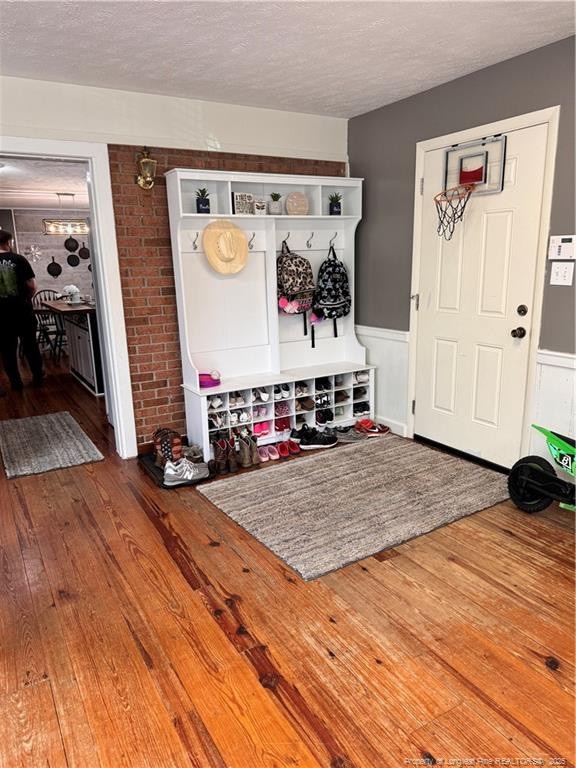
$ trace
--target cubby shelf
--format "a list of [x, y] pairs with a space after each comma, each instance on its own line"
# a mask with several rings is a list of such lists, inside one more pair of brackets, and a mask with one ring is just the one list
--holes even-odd
[[[368, 406], [373, 414], [374, 369], [366, 363], [366, 352], [355, 336], [354, 311], [337, 321], [336, 335], [331, 321], [315, 325], [315, 346], [304, 332], [302, 316], [278, 313], [276, 285], [276, 255], [283, 239], [288, 238], [290, 249], [307, 257], [316, 276], [332, 242], [337, 255], [347, 268], [351, 292], [354, 297], [355, 231], [361, 218], [362, 180], [344, 177], [325, 177], [238, 173], [175, 168], [166, 174], [182, 364], [188, 438], [202, 446], [206, 459], [211, 455], [211, 441], [219, 429], [210, 419], [209, 399], [217, 395], [223, 399], [221, 429], [228, 429], [243, 407], [230, 403], [230, 393], [290, 384], [289, 420], [292, 427], [303, 418], [313, 426], [317, 409], [303, 413], [296, 412], [295, 382], [327, 377], [331, 379], [330, 408], [343, 407], [334, 424], [354, 423], [352, 374], [361, 370], [368, 373]], [[222, 275], [211, 268], [204, 254], [203, 233], [208, 223], [222, 219], [232, 220], [245, 234], [251, 245], [246, 266], [235, 275]], [[270, 200], [270, 192], [279, 192], [283, 198], [295, 190], [304, 194], [310, 207], [307, 215], [280, 215], [233, 214], [233, 193], [251, 193], [256, 198]], [[196, 214], [195, 190], [205, 187], [209, 190], [212, 211], [207, 214]], [[222, 375], [219, 387], [199, 388], [199, 373], [217, 370]], [[329, 216], [329, 195], [334, 192], [342, 194], [342, 216]], [[272, 401], [269, 419], [255, 414], [251, 403], [245, 407], [250, 410], [247, 427], [267, 420], [274, 424]], [[349, 390], [350, 400], [340, 405], [334, 402], [335, 390]], [[260, 441], [271, 442], [281, 437], [273, 430]], [[334, 376], [348, 376], [344, 385], [335, 385]]]

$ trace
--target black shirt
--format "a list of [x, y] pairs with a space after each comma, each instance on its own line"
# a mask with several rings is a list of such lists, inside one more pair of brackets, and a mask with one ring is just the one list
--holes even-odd
[[31, 309], [30, 291], [26, 283], [35, 277], [34, 271], [26, 258], [16, 253], [0, 251], [0, 310], [3, 314]]

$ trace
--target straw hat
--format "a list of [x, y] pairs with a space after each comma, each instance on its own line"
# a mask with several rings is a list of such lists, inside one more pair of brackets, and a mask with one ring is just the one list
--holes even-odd
[[225, 275], [235, 274], [242, 270], [245, 266], [248, 254], [248, 245], [245, 233], [229, 220], [222, 219], [210, 223], [205, 229], [203, 235], [203, 248], [209, 263], [214, 270]]

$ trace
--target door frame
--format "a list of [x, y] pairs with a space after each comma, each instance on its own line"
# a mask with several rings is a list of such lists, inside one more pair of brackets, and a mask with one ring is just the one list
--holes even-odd
[[98, 277], [94, 287], [98, 297], [99, 321], [103, 344], [103, 353], [108, 374], [107, 378], [111, 391], [106, 393], [107, 407], [112, 415], [117, 453], [124, 459], [137, 456], [137, 443], [127, 343], [116, 236], [108, 152], [106, 144], [99, 143], [0, 136], [0, 152], [5, 155], [51, 159], [77, 160], [88, 163], [91, 188], [91, 199], [92, 235], [94, 246], [94, 256]]
[[521, 454], [527, 453], [529, 449], [531, 417], [536, 391], [536, 364], [540, 338], [543, 298], [553, 190], [560, 105], [544, 109], [416, 143], [416, 161], [414, 195], [414, 212], [409, 340], [408, 398], [406, 420], [408, 438], [414, 438], [415, 415], [411, 412], [416, 393], [416, 361], [418, 334], [418, 312], [413, 297], [419, 293], [421, 256], [421, 232], [424, 198], [420, 192], [426, 152], [449, 147], [454, 144], [471, 141], [479, 137], [514, 131], [543, 124], [548, 124], [547, 141], [539, 231], [532, 320], [532, 332], [530, 336], [527, 379], [526, 383], [521, 442]]

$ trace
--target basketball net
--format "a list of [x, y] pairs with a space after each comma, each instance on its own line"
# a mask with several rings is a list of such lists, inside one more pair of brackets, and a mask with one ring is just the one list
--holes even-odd
[[446, 240], [450, 240], [453, 234], [456, 225], [462, 218], [469, 199], [476, 185], [472, 183], [467, 184], [462, 184], [445, 190], [434, 197], [434, 201], [436, 206], [438, 217], [438, 224], [437, 231], [438, 235], [442, 235]]

